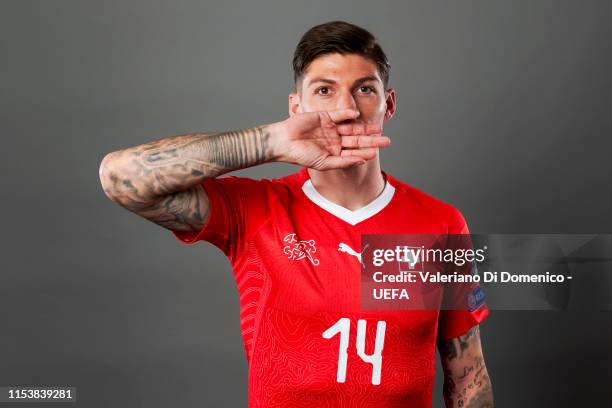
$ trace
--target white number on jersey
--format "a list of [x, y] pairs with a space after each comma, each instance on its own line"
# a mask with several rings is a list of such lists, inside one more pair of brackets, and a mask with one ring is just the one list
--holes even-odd
[[[364, 362], [372, 364], [372, 385], [379, 385], [381, 380], [382, 354], [386, 325], [386, 321], [378, 321], [376, 331], [374, 352], [369, 355], [365, 353], [366, 321], [361, 318], [358, 322], [356, 347], [357, 353]], [[337, 382], [344, 383], [346, 378], [346, 374], [350, 328], [350, 318], [341, 318], [321, 335], [328, 340], [340, 332], [340, 339], [338, 363], [337, 378]]]

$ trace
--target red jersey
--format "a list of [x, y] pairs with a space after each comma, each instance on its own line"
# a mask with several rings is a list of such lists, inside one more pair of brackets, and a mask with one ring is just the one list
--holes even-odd
[[221, 249], [230, 260], [239, 293], [241, 328], [249, 368], [248, 395], [250, 408], [302, 407], [431, 407], [435, 362], [436, 339], [460, 336], [488, 316], [485, 304], [473, 311], [461, 310], [377, 311], [360, 309], [360, 281], [361, 265], [355, 254], [361, 250], [361, 234], [468, 234], [468, 228], [462, 214], [454, 207], [396, 179], [383, 171], [386, 182], [383, 192], [365, 207], [352, 211], [331, 202], [318, 193], [311, 183], [306, 167], [297, 172], [279, 179], [261, 180], [231, 176], [204, 180], [202, 184], [208, 194], [210, 214], [207, 224], [197, 233], [174, 233], [185, 244], [205, 239]]

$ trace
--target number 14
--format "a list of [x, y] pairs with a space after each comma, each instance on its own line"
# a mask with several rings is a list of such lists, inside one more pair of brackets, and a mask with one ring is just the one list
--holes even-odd
[[[369, 355], [365, 353], [365, 342], [366, 320], [360, 319], [357, 326], [357, 338], [356, 345], [357, 353], [363, 361], [372, 364], [372, 385], [379, 385], [381, 378], [382, 354], [386, 325], [386, 321], [378, 321], [376, 331], [374, 352]], [[349, 318], [340, 318], [337, 322], [322, 333], [323, 338], [330, 339], [340, 332], [340, 343], [338, 361], [337, 382], [344, 383], [346, 378], [346, 374], [350, 328], [351, 323]]]

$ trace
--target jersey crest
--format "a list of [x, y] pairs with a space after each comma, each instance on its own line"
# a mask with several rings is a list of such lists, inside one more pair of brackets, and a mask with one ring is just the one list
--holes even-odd
[[314, 266], [319, 265], [320, 261], [313, 256], [316, 251], [315, 240], [298, 240], [295, 233], [290, 233], [285, 236], [283, 240], [287, 244], [283, 249], [284, 254], [286, 254], [290, 260], [298, 261], [307, 258]]

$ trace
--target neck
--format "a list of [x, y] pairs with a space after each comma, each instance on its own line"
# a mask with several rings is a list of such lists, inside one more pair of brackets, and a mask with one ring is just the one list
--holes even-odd
[[307, 168], [312, 183], [317, 192], [330, 201], [352, 211], [354, 211], [365, 206], [371, 202], [382, 193], [385, 185], [385, 181], [380, 168], [379, 158], [377, 157], [360, 166], [356, 166], [346, 169], [340, 169], [321, 171]]

